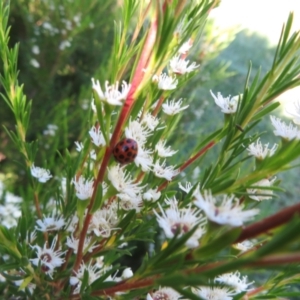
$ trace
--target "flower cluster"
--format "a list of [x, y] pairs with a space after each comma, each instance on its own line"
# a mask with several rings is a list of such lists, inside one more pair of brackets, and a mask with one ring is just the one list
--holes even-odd
[[[209, 300], [213, 299], [218, 300], [232, 300], [234, 296], [243, 292], [249, 291], [249, 285], [253, 284], [253, 282], [247, 282], [247, 276], [241, 277], [240, 273], [237, 271], [233, 273], [228, 273], [218, 276], [214, 279], [214, 283], [210, 286], [200, 286], [191, 290], [196, 296], [201, 297], [201, 299]], [[148, 294], [146, 299], [149, 300], [163, 299], [172, 300], [176, 300], [183, 299], [181, 295], [172, 288], [161, 287], [154, 292]]]
[[[288, 126], [284, 121], [281, 121], [281, 119], [274, 116], [269, 117], [271, 118], [272, 125], [274, 126], [274, 133], [276, 136], [280, 136], [283, 139], [289, 141], [294, 139], [299, 140], [300, 138], [300, 131], [297, 126], [293, 126], [290, 122]], [[294, 118], [294, 120], [296, 120], [297, 121], [298, 120]]]
[[0, 180], [0, 200], [2, 200], [0, 203], [0, 220], [2, 225], [8, 228], [9, 228], [13, 227], [17, 225], [17, 219], [22, 216], [21, 215], [20, 203], [22, 202], [22, 198], [6, 190], [6, 187], [4, 183]]
[[[257, 123], [278, 104], [270, 105], [273, 96], [281, 93], [286, 86], [294, 87], [300, 73], [288, 68], [299, 58], [300, 40], [298, 50], [284, 48], [296, 41], [287, 42], [288, 32], [284, 33], [282, 44], [271, 70], [261, 82], [257, 75], [252, 86], [248, 81], [239, 95], [224, 97], [219, 91], [215, 94], [210, 90], [213, 106], [224, 114], [224, 120], [212, 120], [217, 128], [212, 133], [200, 117], [196, 124], [197, 136], [185, 144], [192, 132], [179, 124], [181, 115], [190, 107], [194, 108], [189, 92], [181, 99], [179, 94], [182, 88], [189, 89], [193, 86], [190, 80], [200, 72], [200, 62], [191, 62], [188, 57], [202, 57], [194, 45], [209, 13], [217, 1], [182, 1], [160, 1], [146, 8], [136, 0], [134, 10], [126, 0], [124, 6], [124, 17], [135, 17], [135, 10], [140, 12], [137, 25], [131, 33], [126, 23], [116, 27], [112, 54], [105, 72], [95, 72], [100, 79], [91, 78], [91, 86], [78, 107], [83, 120], [75, 134], [62, 134], [67, 149], [61, 149], [61, 132], [71, 118], [67, 115], [63, 127], [58, 117], [49, 124], [43, 132], [45, 155], [37, 152], [36, 144], [27, 142], [27, 121], [30, 114], [22, 88], [16, 80], [16, 68], [5, 68], [16, 65], [15, 52], [10, 52], [7, 40], [0, 39], [0, 58], [4, 60], [4, 74], [0, 76], [0, 82], [16, 120], [16, 134], [11, 134], [24, 158], [27, 172], [20, 172], [24, 185], [20, 190], [21, 198], [7, 191], [0, 180], [0, 251], [1, 255], [0, 294], [9, 299], [46, 298], [57, 297], [61, 299], [119, 299], [178, 300], [185, 297], [206, 299], [227, 300], [243, 297], [250, 298], [252, 294], [247, 276], [243, 276], [235, 269], [255, 266], [286, 263], [282, 254], [276, 257], [276, 246], [296, 252], [297, 243], [288, 242], [286, 236], [293, 238], [293, 228], [277, 228], [295, 215], [291, 208], [286, 215], [263, 222], [259, 207], [262, 201], [273, 199], [280, 183], [276, 176], [280, 171], [288, 169], [300, 155], [300, 101], [294, 103], [294, 109], [289, 111], [295, 124], [287, 124], [277, 117], [270, 116], [275, 135], [283, 139], [277, 144], [262, 143], [262, 134], [253, 130]], [[60, 30], [50, 22], [48, 16], [38, 22], [38, 32], [50, 36], [62, 35], [57, 47], [62, 52], [73, 45], [72, 30], [80, 26], [85, 13], [78, 13], [71, 18], [61, 18], [64, 29]], [[31, 51], [34, 56], [28, 63], [38, 69], [42, 63], [43, 48], [34, 44]], [[253, 295], [264, 293], [270, 288], [270, 284], [254, 290]], [[70, 67], [59, 68], [55, 65], [52, 72], [67, 72]], [[8, 32], [3, 29], [0, 21], [0, 36], [9, 37]], [[6, 20], [3, 16], [3, 4], [0, 4], [0, 20]], [[268, 244], [277, 232], [279, 237]], [[34, 163], [48, 168], [37, 167]], [[58, 56], [58, 61], [65, 56]]]

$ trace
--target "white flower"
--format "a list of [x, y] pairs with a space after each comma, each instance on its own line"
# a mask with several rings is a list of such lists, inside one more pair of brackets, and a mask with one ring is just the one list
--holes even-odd
[[154, 75], [152, 79], [154, 81], [158, 83], [158, 88], [162, 90], [172, 90], [176, 88], [178, 83], [178, 79], [177, 81], [176, 77], [171, 77], [166, 74], [167, 73], [163, 73], [158, 76], [159, 75]]
[[3, 204], [0, 204], [0, 219], [1, 223], [4, 227], [9, 228], [17, 226], [17, 222], [18, 218], [22, 216], [21, 210], [18, 204], [24, 200], [20, 197], [15, 195], [5, 190], [5, 186], [3, 182], [0, 180], [0, 199], [4, 200]]
[[153, 161], [153, 157], [151, 156], [152, 152], [151, 150], [147, 150], [142, 147], [139, 147], [137, 154], [136, 158], [135, 156], [134, 162], [138, 167], [140, 166], [143, 172], [147, 172], [151, 170], [151, 168]]
[[173, 155], [179, 151], [177, 151], [171, 150], [171, 146], [165, 147], [166, 141], [164, 141], [160, 140], [155, 146], [155, 149], [160, 157], [169, 157]]
[[42, 25], [43, 28], [47, 31], [49, 31], [53, 33], [53, 34], [56, 33], [57, 33], [57, 28], [54, 28], [51, 23], [47, 22], [44, 22]]
[[32, 58], [30, 61], [30, 63], [33, 67], [38, 68], [40, 67], [40, 65], [38, 61], [36, 59]]
[[189, 50], [190, 50], [193, 45], [193, 43], [192, 39], [189, 39], [188, 41], [182, 44], [178, 51], [179, 55], [180, 54], [186, 55]]
[[95, 151], [96, 150], [92, 149], [89, 154], [89, 155], [92, 160], [96, 160], [97, 156]]
[[300, 125], [300, 100], [296, 100], [298, 101], [293, 102], [294, 106], [294, 109], [293, 110], [289, 109], [286, 109], [287, 112], [294, 117], [293, 120], [294, 123], [298, 125]]
[[239, 96], [235, 96], [231, 98], [230, 97], [230, 96], [225, 98], [222, 96], [220, 92], [219, 91], [216, 97], [210, 89], [210, 92], [215, 101], [216, 104], [220, 107], [222, 112], [226, 114], [231, 114], [236, 112], [238, 103]]
[[69, 40], [65, 40], [61, 42], [59, 46], [59, 50], [61, 50], [62, 51], [71, 46], [71, 42]]
[[73, 28], [71, 20], [66, 19], [62, 18], [62, 23], [64, 23], [66, 29], [68, 30], [72, 30]]
[[0, 215], [1, 225], [2, 225], [8, 228], [15, 227], [17, 224], [17, 220], [22, 214], [20, 209], [19, 206], [13, 203], [6, 203], [3, 205], [0, 204]]
[[178, 208], [178, 201], [174, 198], [165, 200], [165, 204], [171, 206], [164, 211], [158, 203], [162, 216], [158, 215], [158, 214], [154, 209], [154, 214], [156, 215], [159, 226], [163, 229], [165, 234], [167, 238], [173, 238], [178, 231], [179, 237], [191, 230], [196, 226], [198, 227], [194, 234], [190, 237], [186, 243], [187, 248], [194, 248], [199, 245], [199, 241], [198, 241], [205, 232], [204, 226], [206, 223], [206, 219], [202, 216], [198, 210], [194, 209], [193, 210], [189, 204], [186, 208]]
[[105, 146], [106, 144], [104, 137], [99, 127], [94, 126], [90, 129], [89, 134], [91, 138], [93, 143], [97, 146]]
[[[8, 191], [6, 191], [5, 194], [5, 203], [8, 204], [17, 204], [22, 202], [23, 200], [22, 198], [13, 194]], [[2, 194], [0, 189], [0, 196], [1, 198], [1, 194]]]
[[75, 232], [76, 229], [78, 224], [79, 219], [77, 215], [73, 215], [70, 220], [67, 220], [69, 221], [65, 223], [67, 223], [66, 230], [68, 232]]
[[31, 52], [37, 55], [40, 53], [40, 50], [38, 45], [34, 45], [31, 50], [33, 51]]
[[134, 197], [139, 194], [140, 194], [143, 188], [143, 187], [139, 186], [139, 183], [135, 183], [135, 180], [131, 177], [129, 173], [126, 173], [123, 168], [118, 165], [116, 166], [112, 166], [112, 167], [108, 169], [108, 178], [115, 188], [119, 193], [123, 193], [129, 195], [130, 197]]
[[125, 210], [136, 210], [136, 212], [139, 212], [141, 210], [142, 206], [142, 199], [141, 194], [131, 195], [126, 194], [128, 193], [120, 193], [116, 196], [120, 199], [119, 203], [120, 207]]
[[26, 240], [26, 244], [29, 244], [34, 242], [34, 241], [37, 237], [36, 230], [35, 230], [31, 232], [28, 231], [26, 237], [25, 242]]
[[[222, 201], [218, 201], [217, 199], [213, 197], [210, 191], [205, 190], [203, 195], [201, 194], [198, 186], [193, 195], [195, 196], [196, 200], [194, 204], [204, 211], [208, 219], [216, 223], [223, 225], [227, 224], [235, 227], [242, 226], [244, 222], [245, 222], [253, 218], [259, 211], [258, 209], [243, 210], [244, 206], [240, 204], [238, 199], [233, 196], [224, 195]], [[216, 204], [219, 202], [219, 205]]]
[[195, 70], [200, 66], [195, 64], [197, 63], [194, 62], [188, 66], [189, 62], [189, 60], [182, 59], [181, 60], [180, 55], [177, 55], [171, 59], [170, 62], [170, 67], [173, 73], [178, 74], [184, 74], [189, 73]]
[[51, 248], [47, 248], [46, 243], [44, 245], [42, 249], [39, 245], [31, 246], [31, 247], [36, 250], [37, 254], [37, 258], [31, 259], [29, 260], [31, 261], [33, 265], [38, 266], [40, 265], [43, 272], [51, 277], [52, 277], [55, 268], [59, 267], [63, 264], [64, 260], [64, 259], [60, 257], [65, 253], [59, 250], [60, 249], [56, 250], [57, 236], [53, 239]]
[[52, 176], [49, 170], [38, 167], [35, 167], [34, 164], [33, 164], [30, 169], [31, 169], [31, 173], [33, 177], [37, 178], [38, 181], [42, 183], [44, 183], [48, 181]]
[[100, 84], [98, 80], [95, 82], [94, 78], [92, 78], [92, 87], [97, 93], [100, 99], [101, 100], [111, 105], [123, 105], [122, 101], [126, 99], [129, 91], [131, 87], [131, 84], [128, 84], [124, 81], [122, 81], [122, 89], [121, 93], [118, 89], [119, 87], [119, 83], [118, 81], [113, 85], [109, 86], [109, 82], [107, 80], [105, 83], [105, 92], [102, 91]]
[[211, 287], [203, 286], [201, 287], [196, 288], [198, 289], [193, 289], [193, 291], [195, 294], [203, 299], [208, 300], [232, 300], [234, 295], [236, 294], [235, 292], [230, 289], [226, 287]]
[[136, 121], [131, 121], [131, 119], [128, 125], [125, 129], [125, 134], [126, 138], [129, 138], [134, 140], [137, 142], [139, 147], [143, 146], [147, 141], [147, 136], [148, 138], [151, 134], [152, 136], [152, 129], [151, 131], [148, 127], [144, 126], [139, 122], [135, 120]]
[[76, 146], [75, 150], [76, 148], [76, 151], [81, 152], [84, 148], [84, 146], [82, 142], [74, 141], [76, 142], [74, 142]]
[[[73, 249], [73, 251], [76, 255], [78, 249], [79, 239], [78, 239], [73, 236], [68, 236], [67, 239], [66, 244], [69, 248]], [[95, 241], [91, 242], [92, 240], [92, 238], [90, 237], [86, 237], [84, 241], [84, 245], [83, 248], [84, 254], [86, 251], [90, 252], [94, 251], [93, 250], [96, 246], [94, 245]]]
[[[267, 179], [263, 179], [252, 185], [257, 186], [262, 188], [253, 188], [247, 189], [248, 197], [254, 200], [259, 201], [271, 199], [273, 195], [273, 191], [267, 188], [271, 187], [271, 186], [274, 182], [276, 179], [276, 177], [275, 177], [271, 180]], [[266, 189], [263, 188], [266, 187]]]
[[73, 179], [72, 182], [74, 184], [76, 192], [76, 196], [81, 200], [85, 200], [91, 197], [93, 193], [94, 187], [94, 181], [93, 179], [89, 180], [85, 179], [83, 176], [81, 176], [77, 179]]
[[49, 217], [45, 217], [45, 215], [43, 220], [37, 220], [36, 222], [38, 226], [35, 226], [35, 229], [39, 231], [46, 232], [53, 231], [57, 231], [63, 228], [65, 224], [65, 222], [63, 216], [58, 216], [54, 217], [54, 215], [53, 215]]
[[266, 144], [263, 146], [259, 139], [259, 137], [256, 142], [257, 143], [251, 143], [248, 147], [247, 149], [249, 153], [249, 155], [255, 156], [257, 159], [262, 160], [268, 156], [270, 157], [270, 156], [274, 155], [274, 154], [277, 149], [278, 145], [276, 144], [270, 149], [268, 148], [269, 144]]
[[81, 286], [81, 281], [83, 280], [85, 272], [89, 273], [88, 274], [88, 286], [90, 285], [102, 275], [104, 269], [99, 269], [97, 265], [92, 265], [90, 261], [89, 265], [86, 265], [82, 263], [78, 271], [75, 275], [70, 277], [70, 284], [74, 286], [76, 286], [73, 293], [76, 294], [80, 292]]
[[153, 165], [153, 171], [155, 175], [156, 176], [160, 178], [164, 178], [169, 181], [171, 181], [173, 177], [179, 174], [179, 170], [175, 170], [174, 168], [175, 168], [174, 166], [170, 166], [166, 167], [166, 161], [165, 161], [160, 165], [159, 161], [156, 161], [155, 165]]
[[78, 25], [80, 25], [81, 19], [81, 14], [78, 14], [73, 17], [74, 22]]
[[132, 277], [133, 276], [133, 272], [132, 272], [131, 268], [126, 268], [123, 270], [122, 277], [121, 275], [122, 279], [128, 279]]
[[179, 181], [178, 185], [180, 189], [187, 193], [189, 193], [193, 186], [192, 185], [190, 182], [186, 182], [185, 188]]
[[101, 269], [105, 267], [104, 261], [102, 260], [104, 260], [104, 256], [99, 256], [94, 258], [95, 260], [95, 266], [96, 264], [98, 268]]
[[47, 127], [47, 129], [43, 131], [43, 133], [44, 135], [55, 136], [56, 132], [56, 131], [58, 128], [58, 126], [54, 124], [48, 124]]
[[248, 240], [245, 240], [245, 241], [233, 245], [234, 248], [243, 252], [245, 252], [252, 248], [253, 248], [254, 244], [254, 243]]
[[182, 103], [182, 98], [177, 101], [173, 100], [175, 99], [168, 101], [170, 100], [165, 101], [167, 102], [162, 104], [162, 109], [165, 114], [170, 115], [174, 115], [179, 113], [179, 112], [184, 110], [190, 106], [188, 105], [181, 107]]
[[117, 204], [113, 204], [108, 207], [106, 207], [96, 211], [93, 215], [91, 222], [90, 222], [88, 231], [93, 233], [98, 237], [102, 237], [106, 238], [110, 237], [113, 230], [119, 229], [115, 226], [117, 225], [119, 221], [117, 213], [117, 208], [118, 210]]
[[272, 124], [275, 128], [275, 130], [273, 131], [276, 136], [279, 136], [287, 140], [300, 139], [300, 132], [297, 127], [292, 125], [292, 123], [291, 123], [288, 125], [279, 118], [277, 118], [274, 116], [270, 116]]
[[178, 292], [171, 288], [165, 287], [161, 288], [160, 287], [157, 291], [150, 293], [147, 294], [146, 300], [176, 300], [180, 299], [181, 295]]
[[143, 198], [144, 200], [149, 201], [156, 201], [160, 198], [161, 194], [161, 192], [156, 190], [158, 189], [157, 188], [155, 189], [150, 189], [145, 192], [144, 191]]
[[159, 121], [156, 117], [149, 113], [146, 113], [143, 117], [142, 122], [141, 120], [141, 124], [146, 126], [149, 130], [154, 131], [154, 130], [159, 123]]
[[233, 273], [228, 273], [220, 275], [219, 276], [215, 278], [215, 282], [216, 282], [227, 285], [233, 288], [235, 292], [235, 293], [239, 293], [250, 290], [248, 288], [249, 285], [253, 284], [253, 282], [247, 283], [247, 276], [242, 276], [244, 277], [239, 276], [242, 275], [237, 271]]

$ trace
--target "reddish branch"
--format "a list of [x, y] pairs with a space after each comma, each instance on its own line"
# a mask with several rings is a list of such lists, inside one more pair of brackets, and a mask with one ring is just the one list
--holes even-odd
[[[113, 295], [118, 292], [135, 290], [153, 286], [156, 280], [160, 278], [162, 275], [158, 275], [148, 278], [144, 279], [135, 281], [131, 280], [125, 281], [118, 283], [114, 286], [106, 289], [93, 292], [91, 295], [96, 296], [106, 295], [108, 296]], [[300, 254], [298, 253], [288, 254], [273, 255], [258, 260], [254, 262], [250, 262], [240, 266], [242, 268], [250, 267], [251, 268], [257, 267], [282, 265], [293, 263], [300, 263]], [[212, 270], [226, 264], [226, 262], [219, 262], [215, 263], [211, 263], [197, 268], [193, 268], [183, 272], [187, 275], [192, 274], [200, 274], [207, 271]], [[80, 295], [71, 296], [71, 300], [80, 299]]]
[[209, 143], [203, 148], [195, 155], [189, 159], [179, 168], [180, 172], [181, 172], [185, 169], [201, 156], [204, 154], [211, 148], [216, 144], [214, 143], [216, 142], [212, 141]]
[[161, 96], [153, 112], [152, 113], [153, 116], [156, 117], [165, 99], [163, 96]]
[[[179, 173], [181, 172], [194, 162], [196, 160], [204, 154], [211, 148], [215, 145], [215, 141], [212, 141], [209, 143], [197, 153], [189, 159], [183, 164], [181, 166], [179, 169]], [[160, 191], [164, 189], [168, 185], [168, 181], [166, 181], [161, 185], [159, 186], [158, 191]]]
[[243, 229], [240, 235], [236, 241], [234, 243], [242, 242], [242, 241], [253, 238], [259, 235], [284, 224], [291, 220], [296, 214], [300, 214], [300, 203], [299, 203], [292, 206], [288, 207], [273, 215], [255, 223], [248, 226]]
[[154, 283], [156, 279], [157, 279], [161, 276], [158, 275], [156, 276], [152, 276], [152, 277], [136, 281], [130, 282], [121, 282], [114, 286], [101, 291], [97, 291], [92, 293], [93, 296], [108, 295], [113, 295], [117, 292], [122, 291], [128, 291], [136, 289], [139, 289], [151, 286], [153, 286]]
[[[77, 272], [81, 263], [83, 256], [83, 250], [84, 242], [92, 215], [90, 212], [94, 204], [98, 185], [103, 181], [106, 170], [112, 150], [122, 134], [122, 128], [129, 116], [135, 99], [135, 95], [145, 75], [143, 70], [147, 69], [157, 36], [158, 24], [157, 16], [154, 21], [152, 21], [144, 46], [132, 80], [130, 89], [119, 117], [118, 121], [111, 138], [110, 145], [106, 149], [94, 186], [95, 186], [87, 211], [82, 230], [80, 235], [76, 260], [72, 271]], [[215, 142], [211, 142], [179, 168], [181, 171], [191, 164], [215, 144]], [[160, 189], [164, 188], [167, 184], [167, 182], [162, 185]], [[168, 5], [166, 0], [164, 5]], [[164, 6], [163, 11], [166, 10]]]
[[147, 63], [152, 53], [153, 48], [156, 40], [158, 21], [155, 19], [152, 23], [144, 45], [143, 50], [132, 80], [130, 89], [126, 100], [123, 107], [119, 118], [111, 139], [110, 147], [114, 147], [118, 140], [122, 132], [122, 127], [128, 118], [129, 115], [134, 102], [134, 96], [139, 86], [142, 81], [145, 74], [143, 70], [147, 68]]
[[122, 127], [129, 115], [134, 102], [134, 96], [140, 84], [143, 79], [144, 75], [143, 69], [147, 68], [147, 63], [151, 55], [156, 38], [157, 32], [157, 18], [151, 24], [138, 64], [133, 77], [130, 90], [126, 99], [119, 118], [111, 139], [110, 144], [106, 149], [103, 160], [94, 185], [95, 186], [88, 208], [79, 240], [77, 255], [73, 270], [75, 272], [77, 272], [81, 263], [82, 259], [84, 242], [85, 238], [92, 215], [90, 212], [94, 204], [97, 190], [97, 186], [103, 181], [104, 177], [111, 153], [112, 149], [117, 142], [122, 132]]
[[251, 263], [250, 265], [254, 267], [255, 266], [260, 266], [258, 267], [267, 266], [272, 266], [288, 264], [299, 263], [300, 261], [300, 253], [288, 253], [290, 254], [285, 253], [284, 254], [274, 255], [270, 255], [272, 256], [265, 257], [257, 261]]

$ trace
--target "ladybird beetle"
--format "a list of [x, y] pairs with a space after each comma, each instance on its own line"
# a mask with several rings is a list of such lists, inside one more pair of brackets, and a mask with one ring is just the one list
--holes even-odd
[[127, 164], [133, 162], [138, 152], [138, 145], [136, 141], [132, 139], [128, 138], [123, 138], [125, 139], [120, 140], [115, 146], [113, 150], [113, 154], [115, 158], [119, 163], [123, 164]]

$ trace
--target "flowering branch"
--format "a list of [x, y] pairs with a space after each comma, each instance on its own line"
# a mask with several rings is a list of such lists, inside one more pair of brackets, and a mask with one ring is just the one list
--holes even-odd
[[123, 125], [128, 117], [132, 106], [134, 102], [134, 96], [137, 91], [140, 84], [144, 76], [143, 69], [145, 69], [152, 51], [153, 45], [155, 42], [157, 30], [157, 20], [155, 19], [152, 23], [150, 27], [146, 41], [142, 51], [141, 56], [136, 69], [134, 76], [132, 80], [132, 84], [122, 110], [118, 121], [110, 141], [110, 146], [106, 148], [104, 156], [98, 174], [97, 178], [95, 182], [95, 187], [90, 202], [82, 230], [80, 236], [78, 248], [78, 252], [76, 261], [74, 265], [74, 272], [78, 271], [82, 258], [82, 253], [83, 249], [84, 241], [92, 216], [90, 213], [90, 211], [93, 206], [95, 199], [98, 184], [103, 181], [104, 176], [108, 163], [111, 153], [112, 149], [117, 142], [121, 134], [121, 130]]
[[[216, 142], [212, 141], [210, 142], [198, 152], [193, 156], [186, 161], [186, 162], [181, 165], [179, 169], [179, 173], [178, 174], [181, 172], [196, 161], [199, 158], [203, 155], [211, 148], [216, 144], [214, 143]], [[161, 185], [159, 186], [158, 191], [165, 189], [168, 184], [168, 181], [166, 181]]]
[[[0, 298], [19, 297], [73, 299], [96, 297], [141, 298], [149, 300], [160, 299], [230, 299], [241, 297], [259, 297], [260, 293], [274, 293], [274, 286], [291, 284], [298, 271], [292, 266], [300, 261], [299, 248], [295, 238], [299, 229], [300, 204], [296, 204], [266, 218], [248, 225], [259, 212], [260, 202], [275, 201], [272, 194], [282, 190], [274, 175], [290, 168], [300, 158], [300, 100], [291, 113], [295, 125], [287, 125], [277, 117], [271, 116], [274, 133], [282, 139], [272, 147], [262, 143], [262, 132], [256, 126], [261, 119], [278, 107], [274, 96], [300, 84], [299, 71], [300, 33], [291, 34], [292, 14], [283, 30], [272, 67], [260, 82], [258, 73], [250, 84], [250, 70], [244, 88], [238, 96], [223, 97], [220, 92], [209, 94], [223, 118], [212, 116], [217, 129], [210, 133], [205, 118], [198, 118], [195, 130], [197, 141], [187, 139], [192, 133], [181, 139], [180, 115], [192, 104], [186, 102], [193, 87], [192, 77], [197, 76], [195, 82], [201, 82], [206, 78], [204, 69], [209, 61], [206, 56], [200, 56], [206, 63], [190, 62], [191, 54], [198, 58], [196, 43], [204, 54], [216, 38], [205, 39], [207, 15], [220, 0], [192, 1], [157, 0], [148, 2], [125, 0], [122, 7], [122, 21], [115, 29], [114, 43], [109, 62], [93, 69], [94, 75], [106, 74], [110, 80], [92, 78], [93, 102], [88, 103], [80, 98], [89, 99], [88, 88], [83, 87], [80, 95], [75, 91], [58, 91], [65, 95], [71, 93], [80, 104], [69, 115], [59, 110], [71, 106], [75, 99], [65, 99], [65, 105], [55, 110], [56, 125], [50, 123], [41, 135], [38, 128], [34, 134], [40, 138], [35, 142], [26, 142], [31, 103], [27, 101], [17, 80], [17, 47], [9, 49], [8, 7], [0, 2], [0, 55], [3, 65], [0, 81], [4, 91], [2, 97], [15, 117], [16, 131], [6, 131], [24, 157], [30, 172], [19, 172], [22, 194], [34, 201], [33, 205], [11, 193], [0, 178], [0, 252], [2, 271], [0, 275]], [[28, 27], [35, 35], [28, 42], [32, 48], [25, 54], [31, 57], [31, 73], [42, 79], [40, 63], [44, 66], [45, 49], [37, 43], [45, 36], [54, 45], [65, 42], [52, 52], [59, 53], [59, 64], [63, 64], [66, 57], [75, 57], [83, 45], [76, 46], [77, 40], [88, 40], [80, 34], [86, 30], [99, 34], [100, 27], [92, 22], [95, 13], [100, 21], [97, 10], [75, 12], [79, 0], [62, 5], [51, 2], [46, 13], [34, 10], [24, 19]], [[261, 268], [267, 269], [288, 264], [292, 276], [272, 279], [262, 288], [255, 288], [250, 292], [251, 283], [238, 271]], [[77, 68], [67, 61], [64, 68], [55, 65], [53, 77], [72, 76]], [[24, 212], [34, 209], [36, 213], [24, 216], [22, 211], [14, 208], [23, 201]], [[197, 166], [194, 173], [176, 177], [192, 166]], [[83, 140], [75, 142], [75, 149], [68, 143], [76, 135]], [[47, 163], [49, 170], [35, 166], [35, 161]], [[201, 172], [197, 172], [200, 158], [208, 152], [207, 159], [201, 159]], [[57, 156], [58, 145], [67, 145], [68, 150], [60, 149]], [[248, 239], [257, 237], [257, 244], [253, 246]], [[183, 87], [185, 92], [184, 99], [177, 94]], [[61, 34], [75, 38], [62, 41]], [[34, 188], [27, 189], [26, 183], [31, 180]], [[189, 157], [185, 152], [196, 144]], [[101, 7], [104, 16], [111, 10]], [[167, 184], [174, 180], [179, 187]], [[85, 124], [95, 124], [88, 130]], [[129, 84], [122, 77], [130, 78]]]

